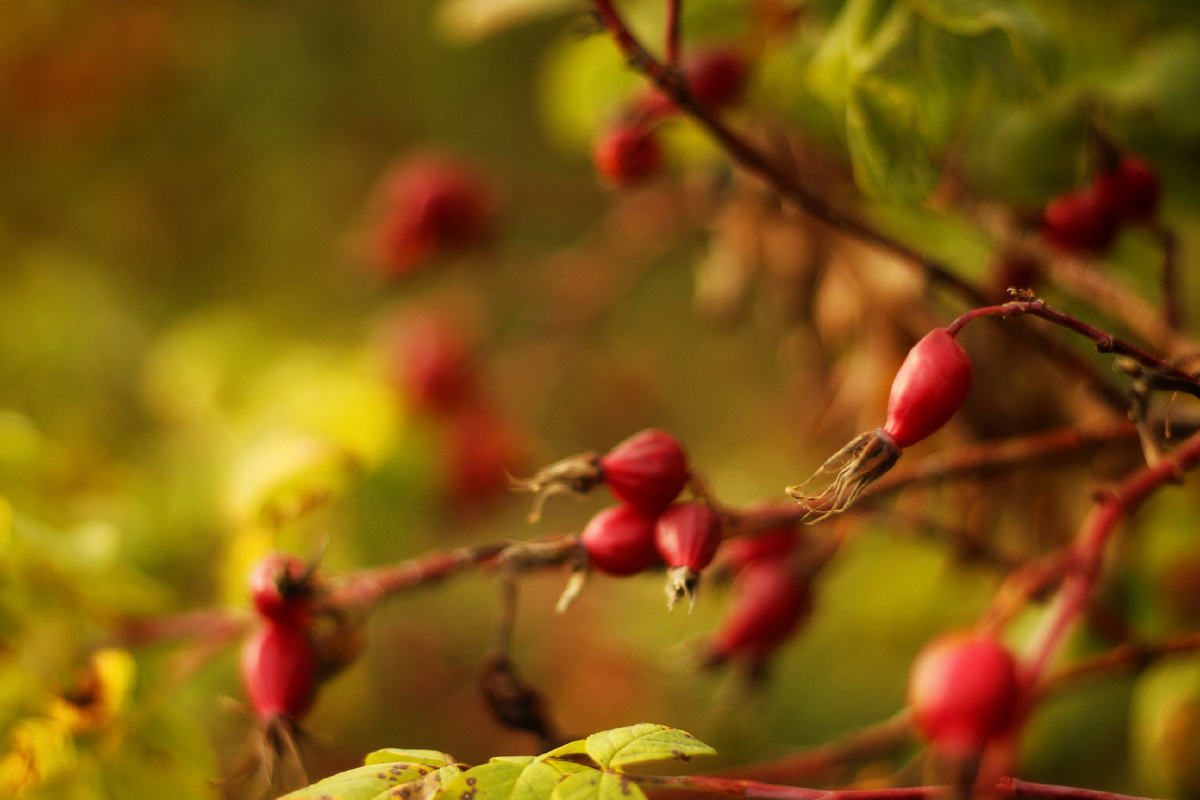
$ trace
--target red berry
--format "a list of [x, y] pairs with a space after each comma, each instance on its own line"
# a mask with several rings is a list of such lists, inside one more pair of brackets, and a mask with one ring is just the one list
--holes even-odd
[[482, 246], [493, 238], [496, 210], [492, 191], [483, 178], [465, 165], [449, 157], [438, 155], [425, 155], [414, 158], [402, 166], [391, 180], [386, 200], [388, 207], [379, 232], [379, 253], [383, 270], [393, 277], [410, 274], [432, 259], [446, 253], [467, 251]]
[[623, 576], [639, 573], [654, 564], [658, 559], [658, 553], [655, 543], [655, 518], [647, 516], [631, 505], [620, 504], [600, 511], [589, 521], [580, 538], [592, 565], [601, 571], [610, 575]]
[[939, 328], [930, 332], [913, 346], [898, 371], [890, 390], [887, 417], [883, 430], [897, 447], [905, 448], [925, 438], [943, 426], [962, 405], [970, 387], [972, 378], [972, 365], [965, 351], [947, 329]]
[[688, 467], [686, 455], [678, 441], [670, 434], [662, 430], [647, 429], [621, 442], [599, 459], [602, 480], [615, 497], [640, 509], [643, 513], [653, 516], [665, 510], [678, 496], [688, 481]]
[[685, 567], [698, 573], [711, 563], [721, 542], [722, 524], [719, 516], [709, 505], [699, 502], [685, 502], [672, 505], [658, 517], [654, 538], [660, 554], [669, 567]]
[[455, 508], [461, 511], [475, 511], [488, 507], [507, 490], [510, 474], [518, 469], [524, 457], [524, 445], [518, 432], [506, 418], [493, 409], [481, 406], [473, 406], [460, 410], [448, 419], [449, 428], [447, 432], [449, 439], [446, 450], [446, 487], [449, 499]]
[[938, 748], [949, 753], [966, 754], [978, 752], [994, 737], [1006, 729], [1013, 720], [1019, 696], [1018, 666], [1011, 652], [991, 635], [969, 631], [959, 631], [940, 636], [926, 645], [913, 664], [908, 686], [908, 701], [913, 710], [917, 727], [922, 736]]
[[1063, 194], [1053, 199], [1046, 207], [1043, 214], [1042, 235], [1046, 243], [1059, 250], [1070, 253], [1100, 254], [1108, 250], [1112, 245], [1117, 229], [1117, 221], [1112, 205], [1098, 192], [1089, 188]]
[[309, 567], [302, 559], [283, 553], [271, 553], [259, 560], [252, 569], [249, 576], [250, 593], [258, 613], [266, 619], [296, 624], [302, 621], [307, 614], [309, 601], [313, 589]]
[[242, 679], [252, 705], [257, 713], [264, 718], [282, 716], [295, 720], [303, 716], [311, 705], [315, 692], [316, 662], [311, 644], [304, 629], [300, 626], [269, 621], [251, 635], [243, 647], [241, 658]]
[[747, 62], [743, 53], [731, 48], [717, 48], [696, 54], [688, 60], [684, 67], [684, 75], [694, 96], [700, 104], [712, 110], [718, 110], [739, 103], [746, 88], [749, 70]]
[[622, 188], [634, 185], [657, 173], [663, 165], [664, 155], [662, 146], [657, 136], [651, 130], [639, 125], [619, 124], [604, 132], [595, 142], [592, 155], [594, 167], [601, 178], [611, 186]]
[[406, 313], [386, 333], [386, 355], [393, 383], [412, 404], [422, 411], [444, 413], [452, 411], [468, 403], [477, 393], [477, 375], [469, 346], [458, 325], [448, 317], [431, 311], [421, 310]]
[[1115, 171], [1097, 173], [1093, 182], [1093, 190], [1099, 200], [1118, 220], [1127, 221], [1142, 220], [1153, 216], [1158, 207], [1160, 191], [1156, 172], [1148, 163], [1133, 155], [1124, 155]]
[[730, 605], [710, 643], [710, 653], [713, 661], [718, 662], [737, 657], [759, 664], [788, 638], [811, 609], [811, 599], [807, 584], [792, 570], [780, 563], [760, 560], [748, 564], [737, 580]]
[[781, 562], [794, 552], [801, 542], [800, 531], [795, 523], [785, 523], [748, 535], [738, 536], [722, 544], [723, 563], [728, 564], [734, 575], [738, 574], [751, 565], [762, 562]]

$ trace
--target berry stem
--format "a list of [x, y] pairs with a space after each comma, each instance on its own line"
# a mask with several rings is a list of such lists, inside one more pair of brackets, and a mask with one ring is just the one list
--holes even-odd
[[1178, 369], [1172, 364], [1126, 341], [1092, 326], [1068, 314], [1051, 308], [1040, 299], [1012, 301], [1004, 304], [977, 308], [965, 313], [952, 322], [946, 329], [954, 336], [969, 322], [984, 317], [999, 317], [1006, 318], [1025, 315], [1035, 316], [1070, 330], [1094, 342], [1098, 352], [1125, 356], [1144, 366], [1176, 382], [1179, 390], [1200, 397], [1200, 381], [1193, 375]]
[[410, 588], [440, 580], [470, 568], [488, 564], [511, 544], [494, 542], [443, 551], [436, 551], [405, 561], [352, 573], [344, 578], [342, 582], [318, 600], [318, 605], [331, 607], [356, 606], [372, 606], [384, 597]]
[[666, 32], [665, 55], [665, 66], [672, 68], [678, 68], [680, 60], [680, 48], [681, 32], [682, 0], [666, 0]]
[[1123, 671], [1140, 671], [1164, 658], [1194, 652], [1200, 649], [1200, 632], [1174, 636], [1154, 644], [1128, 642], [1110, 650], [1080, 659], [1048, 676], [1044, 684], [1046, 693], [1054, 692], [1083, 678], [1094, 675]]
[[1159, 222], [1153, 222], [1148, 226], [1161, 251], [1160, 292], [1163, 322], [1173, 331], [1178, 331], [1182, 323], [1182, 310], [1179, 302], [1180, 296], [1178, 281], [1178, 239], [1173, 229]]

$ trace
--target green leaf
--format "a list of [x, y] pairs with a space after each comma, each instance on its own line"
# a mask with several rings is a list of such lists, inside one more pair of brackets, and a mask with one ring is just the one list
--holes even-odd
[[[464, 773], [463, 765], [451, 764], [436, 770], [424, 776], [389, 791], [386, 796], [387, 800], [432, 800], [435, 796], [439, 796], [443, 789]], [[376, 800], [385, 800], [382, 796]]]
[[385, 748], [371, 753], [364, 760], [364, 764], [369, 765], [385, 763], [406, 762], [411, 764], [429, 766], [436, 769], [456, 763], [455, 759], [448, 754], [433, 750]]
[[646, 800], [646, 795], [631, 777], [617, 772], [606, 772], [595, 770], [587, 770], [568, 777], [556, 786], [551, 795], [551, 800]]
[[537, 758], [545, 759], [566, 756], [587, 754], [587, 744], [586, 740], [581, 739], [569, 742], [543, 754]]
[[401, 762], [369, 764], [331, 776], [310, 786], [283, 796], [288, 800], [372, 800], [400, 785], [413, 782], [434, 772], [428, 765]]
[[[506, 757], [473, 768], [461, 774], [445, 788], [442, 796], [443, 800], [545, 800], [563, 779], [565, 773], [559, 766], [536, 758]], [[578, 765], [573, 765], [573, 772], [589, 769]]]
[[620, 769], [627, 765], [646, 762], [672, 760], [687, 760], [696, 755], [714, 755], [717, 751], [687, 733], [664, 725], [644, 723], [638, 725], [601, 732], [588, 737], [586, 741], [586, 752], [603, 768]]
[[1017, 64], [1036, 87], [1042, 89], [1056, 79], [1060, 70], [1060, 56], [1057, 46], [1040, 20], [1016, 0], [907, 0], [909, 6], [930, 24], [960, 36], [981, 36], [997, 30], [1007, 38]]

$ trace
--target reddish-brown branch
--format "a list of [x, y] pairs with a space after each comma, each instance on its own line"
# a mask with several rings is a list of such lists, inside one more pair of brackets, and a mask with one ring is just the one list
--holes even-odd
[[1179, 383], [1178, 388], [1200, 397], [1200, 383], [1195, 376], [1178, 369], [1173, 364], [1115, 336], [1100, 330], [1068, 314], [1050, 308], [1042, 300], [1021, 300], [994, 306], [980, 307], [964, 313], [946, 328], [955, 336], [961, 328], [973, 320], [984, 317], [998, 317], [1005, 318], [1024, 315], [1035, 316], [1072, 331], [1094, 342], [1098, 352], [1112, 353], [1130, 358], [1139, 364]]
[[665, 65], [672, 68], [678, 67], [680, 59], [680, 51], [682, 4], [683, 0], [666, 0], [666, 26]]
[[352, 606], [371, 606], [387, 595], [421, 585], [441, 580], [463, 570], [488, 563], [508, 547], [508, 543], [486, 543], [447, 551], [437, 551], [403, 562], [360, 571], [347, 575], [321, 599], [321, 604], [335, 607]]
[[1200, 649], [1200, 633], [1191, 633], [1170, 638], [1157, 644], [1127, 643], [1106, 652], [1078, 660], [1048, 676], [1044, 685], [1046, 692], [1054, 692], [1087, 676], [1116, 672], [1139, 670], [1165, 657], [1194, 652]]

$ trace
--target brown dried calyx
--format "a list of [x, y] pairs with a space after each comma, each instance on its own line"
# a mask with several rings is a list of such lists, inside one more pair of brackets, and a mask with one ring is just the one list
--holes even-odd
[[523, 479], [510, 476], [510, 489], [514, 491], [534, 493], [535, 497], [532, 509], [527, 518], [531, 522], [536, 522], [540, 517], [542, 506], [548, 496], [558, 494], [569, 493], [582, 497], [604, 482], [604, 474], [600, 455], [595, 452], [587, 452], [558, 461], [539, 470], [531, 478]]

